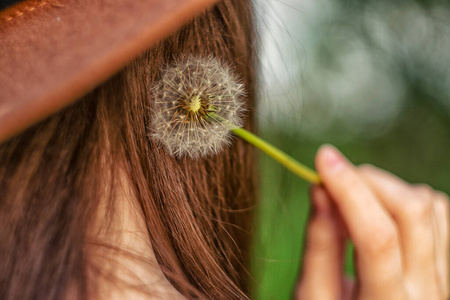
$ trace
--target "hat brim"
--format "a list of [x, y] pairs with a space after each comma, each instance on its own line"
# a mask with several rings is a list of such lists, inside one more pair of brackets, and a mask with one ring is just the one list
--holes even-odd
[[0, 142], [18, 133], [64, 107], [91, 90], [96, 86], [110, 77], [125, 65], [159, 40], [169, 35], [216, 2], [217, 0], [81, 0], [49, 1], [35, 0], [23, 2], [0, 12]]

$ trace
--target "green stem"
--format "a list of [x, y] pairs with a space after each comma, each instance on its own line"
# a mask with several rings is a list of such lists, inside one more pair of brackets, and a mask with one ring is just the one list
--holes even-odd
[[254, 146], [264, 152], [284, 166], [292, 172], [301, 178], [311, 183], [320, 184], [321, 181], [319, 175], [314, 171], [305, 166], [294, 159], [282, 151], [268, 143], [262, 139], [248, 131], [242, 128], [235, 128], [230, 129], [233, 133]]
[[227, 120], [219, 116], [216, 113], [212, 112], [207, 115], [213, 119], [220, 122], [235, 134], [241, 138], [267, 154], [275, 160], [284, 166], [299, 177], [311, 183], [320, 184], [321, 182], [319, 175], [314, 171], [300, 163], [282, 151], [250, 132], [233, 124]]

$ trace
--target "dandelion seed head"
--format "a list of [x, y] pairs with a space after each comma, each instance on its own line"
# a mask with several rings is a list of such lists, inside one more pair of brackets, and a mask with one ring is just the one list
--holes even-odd
[[231, 143], [231, 136], [228, 128], [219, 120], [224, 120], [237, 126], [242, 126], [242, 118], [244, 87], [228, 66], [212, 56], [208, 57], [190, 57], [181, 59], [165, 69], [160, 80], [153, 85], [152, 92], [152, 110], [151, 137], [163, 144], [169, 153], [177, 157], [188, 156], [192, 158], [207, 156], [218, 152]]

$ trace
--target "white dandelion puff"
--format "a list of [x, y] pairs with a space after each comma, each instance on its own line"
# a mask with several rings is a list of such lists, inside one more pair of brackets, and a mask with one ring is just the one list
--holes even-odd
[[238, 127], [242, 126], [242, 119], [244, 87], [228, 66], [212, 56], [208, 57], [193, 57], [189, 56], [177, 61], [163, 71], [162, 78], [153, 85], [152, 92], [153, 114], [151, 124], [151, 137], [163, 144], [170, 154], [177, 157], [188, 156], [192, 158], [197, 158], [217, 153], [231, 143], [230, 128], [225, 123], [234, 125]]

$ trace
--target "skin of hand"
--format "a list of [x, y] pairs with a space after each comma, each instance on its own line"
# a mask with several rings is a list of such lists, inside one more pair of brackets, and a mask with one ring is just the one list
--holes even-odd
[[[367, 299], [376, 300], [449, 299], [449, 200], [448, 196], [425, 185], [412, 185], [385, 171], [369, 165], [354, 166], [332, 146], [326, 145], [321, 147], [316, 157], [316, 168], [323, 182], [322, 186], [313, 186], [311, 190], [313, 209], [307, 228], [303, 267], [295, 294], [295, 300]], [[356, 277], [354, 281], [348, 280], [343, 273], [343, 265], [345, 245], [348, 238], [353, 242], [355, 249]]]

